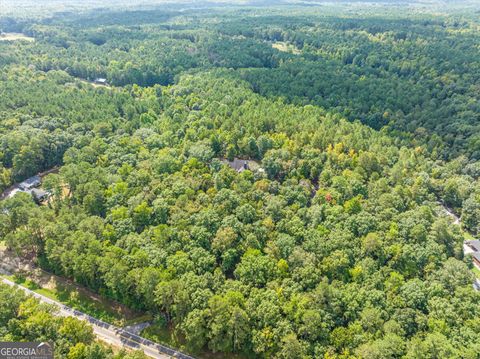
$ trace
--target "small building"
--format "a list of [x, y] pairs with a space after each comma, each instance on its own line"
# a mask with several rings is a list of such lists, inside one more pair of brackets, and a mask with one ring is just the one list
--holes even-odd
[[240, 173], [246, 170], [249, 170], [249, 164], [247, 160], [244, 160], [236, 158], [232, 161], [228, 161], [228, 165], [233, 169], [239, 173]]
[[249, 170], [253, 172], [263, 172], [263, 168], [261, 168], [258, 162], [251, 160], [242, 159], [238, 158], [234, 158], [234, 160], [232, 161], [225, 160], [227, 159], [222, 160], [222, 163], [226, 164], [237, 172], [240, 173], [246, 170]]
[[24, 181], [19, 184], [19, 188], [24, 191], [28, 191], [41, 185], [41, 178], [38, 176], [33, 176]]
[[49, 193], [48, 192], [41, 189], [35, 188], [31, 190], [31, 194], [35, 202], [40, 203], [48, 199], [49, 195]]
[[104, 85], [104, 86], [108, 85], [107, 79], [105, 78], [96, 78], [94, 81], [94, 83], [100, 85]]
[[473, 263], [476, 267], [480, 269], [480, 253], [473, 253], [472, 257]]
[[469, 254], [480, 252], [480, 241], [478, 240], [469, 240], [464, 242], [464, 254], [468, 255]]

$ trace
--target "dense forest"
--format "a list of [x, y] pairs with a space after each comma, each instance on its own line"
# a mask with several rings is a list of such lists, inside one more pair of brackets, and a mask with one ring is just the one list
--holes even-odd
[[[183, 349], [195, 355], [209, 352], [252, 358], [476, 358], [480, 349], [480, 294], [471, 287], [475, 277], [470, 258], [464, 258], [462, 244], [467, 235], [480, 234], [480, 99], [480, 12], [369, 5], [365, 7], [265, 7], [159, 8], [127, 11], [101, 10], [28, 17], [12, 16], [0, 18], [3, 33], [21, 33], [35, 41], [0, 40], [0, 190], [42, 171], [58, 166], [59, 171], [44, 178], [42, 187], [52, 193], [48, 203], [38, 206], [26, 192], [0, 202], [0, 239], [16, 254], [33, 259], [43, 268], [135, 309], [148, 312], [180, 338]], [[0, 312], [0, 338], [55, 340], [60, 358], [115, 358], [114, 354], [94, 341], [88, 327], [67, 319], [59, 319], [36, 301], [19, 296]], [[40, 317], [48, 317], [49, 333], [33, 333]], [[461, 215], [461, 226], [453, 225], [442, 205]], [[236, 159], [250, 164], [240, 172], [227, 163]], [[107, 86], [92, 83], [98, 77], [107, 78]], [[0, 298], [11, 295], [0, 286]], [[72, 338], [71, 327], [81, 326]]]

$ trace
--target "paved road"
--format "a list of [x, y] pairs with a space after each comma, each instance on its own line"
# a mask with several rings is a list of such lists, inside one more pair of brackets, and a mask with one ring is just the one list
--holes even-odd
[[105, 322], [99, 320], [79, 311], [69, 307], [17, 284], [3, 277], [2, 281], [3, 283], [20, 289], [46, 303], [56, 306], [58, 309], [58, 315], [65, 316], [72, 316], [84, 321], [88, 321], [92, 327], [94, 332], [98, 338], [114, 346], [124, 347], [136, 350], [142, 350], [148, 356], [157, 359], [179, 358], [182, 359], [195, 359], [192, 357], [162, 345], [158, 344]]
[[440, 201], [440, 204], [442, 207], [445, 213], [446, 214], [453, 219], [453, 224], [458, 225], [460, 225], [461, 224], [460, 219], [451, 209], [442, 203]]

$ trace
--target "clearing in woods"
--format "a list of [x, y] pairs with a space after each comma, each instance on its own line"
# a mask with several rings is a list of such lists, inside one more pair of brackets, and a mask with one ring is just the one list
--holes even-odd
[[297, 55], [301, 53], [301, 51], [293, 45], [289, 43], [285, 42], [274, 42], [276, 43], [272, 43], [272, 48], [274, 48], [280, 51], [290, 53]]
[[32, 37], [30, 37], [21, 33], [1, 33], [0, 36], [0, 41], [17, 41], [19, 40], [24, 41], [33, 42], [36, 40]]

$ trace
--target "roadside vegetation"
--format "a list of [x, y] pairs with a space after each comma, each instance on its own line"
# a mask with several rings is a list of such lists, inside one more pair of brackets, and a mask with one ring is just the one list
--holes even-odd
[[142, 359], [147, 358], [140, 352], [131, 352], [119, 351], [113, 352], [112, 348], [96, 341], [91, 327], [85, 322], [72, 317], [60, 317], [55, 315], [56, 308], [40, 303], [35, 299], [25, 295], [23, 291], [16, 289], [4, 284], [0, 284], [0, 329], [0, 341], [25, 341], [54, 343], [54, 357], [73, 359], [93, 358], [102, 359]]
[[171, 347], [178, 348], [184, 352], [199, 358], [212, 359], [247, 359], [253, 357], [242, 354], [222, 353], [213, 353], [210, 351], [200, 349], [190, 346], [184, 336], [173, 328], [170, 325], [163, 317], [161, 317], [154, 321], [152, 325], [148, 327], [141, 332], [142, 336], [151, 340]]
[[[57, 283], [53, 286], [43, 287], [35, 281], [20, 274], [7, 276], [12, 281], [29, 289], [80, 311], [101, 320], [120, 327], [137, 322], [136, 318], [127, 318], [115, 310], [115, 305], [106, 300], [101, 301], [97, 298], [93, 298], [79, 289], [78, 287], [67, 283]], [[150, 318], [147, 316], [142, 316], [141, 320]]]

